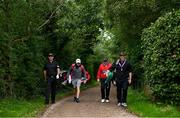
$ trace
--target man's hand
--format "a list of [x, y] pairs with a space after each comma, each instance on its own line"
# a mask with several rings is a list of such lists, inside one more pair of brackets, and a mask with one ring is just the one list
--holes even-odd
[[131, 78], [128, 79], [128, 80], [129, 85], [130, 84], [132, 83]]
[[97, 81], [98, 82], [101, 80], [98, 78]]
[[71, 84], [71, 75], [69, 75], [68, 79], [68, 83]]
[[87, 82], [86, 78], [82, 77], [81, 79], [81, 83], [82, 82], [85, 84]]
[[128, 83], [131, 84], [132, 80], [131, 82], [132, 78], [132, 72], [130, 72], [129, 75], [128, 79]]
[[62, 85], [64, 85], [64, 87], [67, 83], [67, 81], [66, 79], [63, 83], [62, 81]]
[[83, 83], [86, 84], [87, 80], [84, 80]]
[[46, 72], [47, 74], [46, 70], [43, 71], [44, 75], [44, 80], [47, 81]]
[[106, 77], [108, 77], [108, 73], [111, 71], [107, 70], [106, 73]]
[[62, 73], [59, 74], [61, 78], [62, 76], [63, 78]]
[[116, 81], [113, 81], [113, 84], [116, 85]]
[[57, 79], [59, 79], [59, 75], [57, 73], [56, 78]]

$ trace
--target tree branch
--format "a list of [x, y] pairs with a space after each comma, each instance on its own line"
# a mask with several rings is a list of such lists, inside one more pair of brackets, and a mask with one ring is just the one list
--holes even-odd
[[[56, 7], [56, 9], [51, 13], [50, 17], [41, 25], [37, 29], [40, 30], [42, 29], [42, 27], [44, 27], [46, 24], [49, 23], [54, 14], [57, 12], [61, 5], [62, 5], [62, 3], [59, 4], [59, 5]], [[62, 1], [61, 1], [62, 2]]]

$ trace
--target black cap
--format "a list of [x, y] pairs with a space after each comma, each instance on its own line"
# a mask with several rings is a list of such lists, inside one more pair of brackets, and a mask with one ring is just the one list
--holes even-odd
[[104, 58], [103, 61], [103, 62], [107, 62], [108, 60], [108, 58]]
[[120, 52], [119, 56], [125, 56], [127, 55], [123, 52]]
[[49, 53], [48, 56], [54, 56], [53, 53]]

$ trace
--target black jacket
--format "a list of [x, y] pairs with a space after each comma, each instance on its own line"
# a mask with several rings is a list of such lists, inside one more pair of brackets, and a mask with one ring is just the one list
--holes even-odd
[[45, 63], [44, 70], [46, 70], [47, 74], [46, 76], [50, 77], [51, 76], [56, 76], [57, 74], [57, 68], [59, 68], [59, 64], [55, 61], [51, 62], [53, 63], [48, 62], [46, 65]]
[[123, 66], [123, 63], [120, 63], [120, 60], [117, 60], [117, 61], [113, 63], [110, 69], [111, 72], [114, 71], [115, 80], [117, 81], [126, 80], [128, 79], [130, 71], [131, 72], [132, 72], [132, 68], [129, 62], [127, 61], [126, 60]]

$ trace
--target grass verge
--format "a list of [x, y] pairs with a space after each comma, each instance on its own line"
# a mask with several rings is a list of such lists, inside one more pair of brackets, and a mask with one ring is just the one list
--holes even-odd
[[180, 107], [170, 105], [158, 104], [151, 102], [148, 98], [143, 95], [144, 94], [137, 91], [130, 89], [129, 88], [128, 99], [128, 109], [129, 111], [134, 113], [141, 117], [180, 117]]
[[[44, 98], [42, 97], [39, 98], [31, 100], [17, 99], [10, 99], [12, 98], [2, 99], [0, 101], [0, 117], [35, 117], [39, 116], [43, 112], [45, 108], [47, 108], [45, 104], [44, 106]], [[72, 86], [65, 86], [60, 93], [57, 94], [57, 100], [59, 100], [66, 96], [72, 95]], [[84, 90], [93, 87], [97, 85], [97, 83], [92, 81], [91, 83], [86, 85], [82, 85], [82, 90]]]
[[35, 114], [37, 114], [39, 110], [43, 108], [44, 106], [42, 102], [44, 100], [41, 98], [36, 99], [32, 100], [30, 100], [26, 101], [28, 100], [18, 99], [20, 100], [15, 99], [7, 98], [9, 99], [4, 99], [0, 101], [0, 117], [20, 117], [35, 116]]

